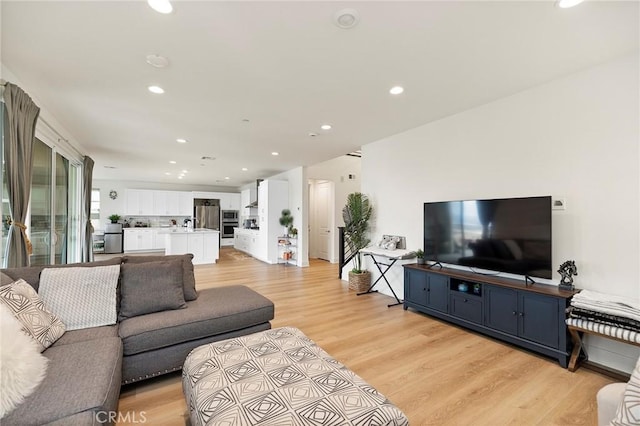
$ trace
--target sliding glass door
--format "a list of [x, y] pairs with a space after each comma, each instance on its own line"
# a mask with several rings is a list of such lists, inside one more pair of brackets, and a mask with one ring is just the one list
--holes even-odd
[[31, 265], [41, 265], [71, 263], [79, 261], [78, 255], [80, 251], [79, 226], [80, 219], [78, 193], [79, 166], [73, 163], [40, 140], [36, 138], [34, 145], [30, 217], [30, 236], [33, 247], [33, 253], [31, 257]]
[[52, 241], [55, 245], [52, 224], [53, 201], [52, 198], [53, 176], [52, 171], [53, 167], [52, 156], [54, 150], [38, 139], [34, 140], [33, 155], [33, 165], [31, 195], [30, 212], [30, 227], [28, 228], [33, 250], [30, 260], [31, 265], [45, 265], [52, 264]]

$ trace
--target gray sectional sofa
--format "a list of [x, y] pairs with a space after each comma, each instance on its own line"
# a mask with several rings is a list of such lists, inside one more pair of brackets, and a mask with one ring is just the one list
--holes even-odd
[[[68, 331], [43, 353], [49, 361], [46, 377], [33, 394], [0, 421], [4, 425], [74, 425], [113, 424], [117, 410], [121, 385], [143, 380], [181, 369], [185, 359], [191, 350], [204, 344], [269, 329], [274, 315], [274, 306], [271, 301], [245, 286], [231, 286], [205, 289], [196, 292], [191, 255], [178, 256], [124, 256], [105, 261], [47, 267], [89, 267], [121, 264], [120, 280], [119, 319], [118, 324]], [[172, 268], [180, 268], [184, 290], [185, 307], [131, 316], [123, 316], [130, 300], [135, 297], [137, 301], [163, 296], [154, 293], [153, 289], [145, 290], [146, 283], [153, 281], [158, 261], [173, 261]], [[2, 286], [21, 277], [37, 291], [43, 266], [1, 269]]]

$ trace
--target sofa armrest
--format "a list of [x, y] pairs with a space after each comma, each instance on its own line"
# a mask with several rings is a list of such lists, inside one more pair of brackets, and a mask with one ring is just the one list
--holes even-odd
[[598, 391], [597, 396], [598, 424], [600, 426], [608, 426], [615, 416], [618, 407], [622, 400], [624, 391], [626, 387], [626, 383], [613, 383], [603, 387]]

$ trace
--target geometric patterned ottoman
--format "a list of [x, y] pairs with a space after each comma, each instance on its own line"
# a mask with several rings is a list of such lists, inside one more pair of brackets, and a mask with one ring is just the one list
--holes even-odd
[[217, 425], [409, 425], [408, 420], [404, 414], [373, 387], [328, 354], [296, 328], [283, 327], [232, 339], [212, 343], [194, 349], [185, 360], [182, 376], [183, 389], [190, 412], [192, 426]]

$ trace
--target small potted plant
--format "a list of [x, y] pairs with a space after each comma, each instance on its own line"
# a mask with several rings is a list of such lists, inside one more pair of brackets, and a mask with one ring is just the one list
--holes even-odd
[[121, 216], [116, 214], [113, 214], [108, 217], [111, 222], [111, 223], [115, 224], [116, 223], [120, 220]]
[[417, 259], [417, 264], [422, 265], [424, 265], [425, 264], [424, 253], [422, 249], [419, 249], [415, 251], [415, 252]]
[[291, 230], [294, 219], [289, 209], [283, 209], [281, 213], [281, 218], [280, 216], [279, 223], [285, 228], [284, 232], [285, 236], [288, 236]]

